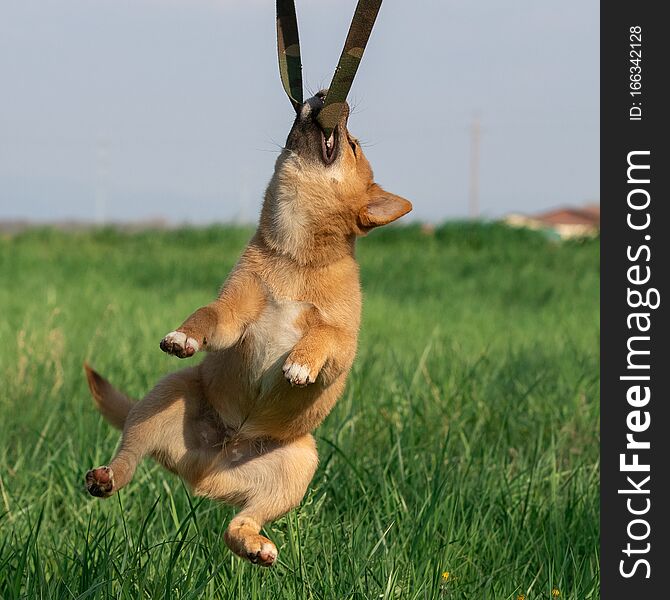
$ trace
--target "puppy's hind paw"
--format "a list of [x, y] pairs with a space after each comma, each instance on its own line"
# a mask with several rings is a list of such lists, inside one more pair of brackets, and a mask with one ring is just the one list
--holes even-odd
[[193, 356], [200, 348], [198, 341], [191, 337], [188, 337], [184, 332], [176, 331], [172, 331], [166, 335], [160, 343], [160, 348], [168, 354], [176, 356], [180, 358], [187, 358]]
[[92, 496], [104, 498], [109, 497], [114, 492], [114, 480], [113, 471], [108, 466], [103, 466], [89, 470], [86, 475], [86, 486], [88, 491]]

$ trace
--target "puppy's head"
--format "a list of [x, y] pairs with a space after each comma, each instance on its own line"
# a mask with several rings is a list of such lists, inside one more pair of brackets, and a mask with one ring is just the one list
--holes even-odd
[[375, 227], [388, 224], [412, 210], [412, 203], [397, 195], [387, 192], [374, 182], [372, 169], [358, 141], [348, 130], [349, 106], [345, 105], [340, 121], [327, 140], [316, 118], [323, 106], [326, 91], [321, 91], [301, 105], [287, 139], [284, 150], [277, 161], [274, 176], [267, 191], [261, 223], [267, 235], [284, 248], [290, 247], [292, 255], [302, 251], [328, 252], [324, 244], [331, 244], [333, 253], [341, 246], [337, 241], [348, 240], [366, 233]]

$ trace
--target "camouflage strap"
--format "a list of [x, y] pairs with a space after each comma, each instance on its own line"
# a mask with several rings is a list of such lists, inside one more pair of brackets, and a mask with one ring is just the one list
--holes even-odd
[[297, 22], [294, 0], [277, 0], [276, 4], [277, 20], [277, 38], [279, 65], [280, 74], [283, 86], [297, 113], [303, 101], [302, 70]]
[[359, 0], [352, 21], [339, 62], [330, 85], [324, 104], [317, 118], [326, 138], [330, 136], [340, 119], [344, 106], [345, 101], [351, 87], [382, 2], [382, 0]]
[[[343, 50], [322, 109], [318, 116], [318, 121], [328, 139], [341, 117], [347, 96], [351, 87], [382, 2], [382, 0], [359, 0], [357, 5]], [[280, 76], [286, 92], [297, 113], [303, 101], [302, 78], [302, 70], [297, 22], [294, 0], [276, 0], [277, 20], [277, 40]]]

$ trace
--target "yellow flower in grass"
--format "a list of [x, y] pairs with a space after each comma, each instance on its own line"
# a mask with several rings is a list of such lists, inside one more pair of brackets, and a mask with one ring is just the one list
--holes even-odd
[[447, 582], [449, 578], [450, 574], [448, 571], [446, 571], [442, 573], [442, 580], [443, 582]]
[[517, 600], [526, 600], [526, 598], [525, 594], [522, 593], [517, 596]]
[[557, 588], [553, 588], [551, 592], [551, 594], [553, 598], [557, 598], [560, 596], [560, 592]]

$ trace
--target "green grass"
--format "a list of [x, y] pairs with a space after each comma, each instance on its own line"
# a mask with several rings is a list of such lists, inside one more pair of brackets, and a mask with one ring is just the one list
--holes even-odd
[[103, 502], [86, 496], [82, 479], [87, 468], [108, 461], [119, 437], [94, 410], [81, 370], [85, 359], [129, 394], [140, 397], [160, 376], [185, 364], [160, 352], [157, 342], [189, 313], [212, 298], [250, 235], [249, 229], [218, 228], [126, 235], [110, 230], [73, 234], [39, 230], [0, 240], [0, 381], [0, 598], [151, 598], [492, 599], [550, 599], [554, 587], [562, 599], [598, 599], [599, 253], [597, 241], [557, 244], [535, 234], [492, 225], [448, 224], [425, 236], [417, 226], [376, 232], [358, 244], [365, 300], [359, 351], [346, 392], [317, 434], [321, 464], [301, 508], [265, 528], [280, 550], [278, 566], [265, 571], [232, 557], [222, 539], [231, 508], [193, 497], [178, 479], [147, 460], [121, 494]]

